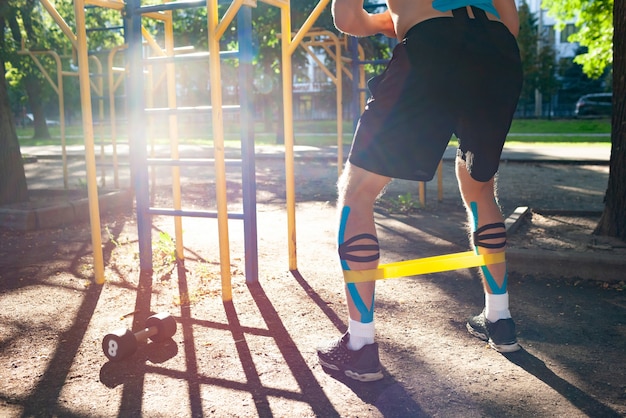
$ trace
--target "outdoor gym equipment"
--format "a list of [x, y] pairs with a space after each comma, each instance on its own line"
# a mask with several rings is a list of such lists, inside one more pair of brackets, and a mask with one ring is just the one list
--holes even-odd
[[133, 354], [137, 349], [139, 343], [145, 342], [149, 339], [155, 342], [162, 342], [172, 337], [176, 333], [177, 325], [175, 319], [167, 313], [161, 313], [150, 316], [145, 323], [145, 328], [135, 333], [128, 329], [121, 328], [106, 335], [103, 339], [102, 344], [103, 352], [110, 361], [119, 361]]

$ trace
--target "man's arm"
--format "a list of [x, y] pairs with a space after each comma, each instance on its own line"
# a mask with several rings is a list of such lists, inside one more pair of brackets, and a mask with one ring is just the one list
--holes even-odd
[[361, 37], [368, 36], [380, 33], [390, 37], [395, 37], [395, 31], [389, 10], [378, 14], [369, 14], [363, 8], [363, 0], [333, 0], [332, 5], [332, 13], [335, 26], [341, 31], [348, 34]]
[[500, 16], [502, 23], [506, 25], [510, 32], [516, 37], [518, 36], [519, 32], [519, 19], [517, 9], [514, 0], [494, 0], [493, 3], [497, 10]]

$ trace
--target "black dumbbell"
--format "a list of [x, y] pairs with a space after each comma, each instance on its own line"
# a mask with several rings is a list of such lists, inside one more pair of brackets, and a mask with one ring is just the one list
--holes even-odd
[[111, 361], [119, 361], [131, 355], [136, 351], [138, 343], [143, 342], [149, 339], [155, 342], [162, 342], [172, 337], [176, 332], [177, 325], [175, 319], [167, 313], [161, 313], [150, 316], [145, 323], [145, 328], [135, 333], [127, 329], [122, 328], [108, 334], [103, 338], [102, 347], [105, 355]]

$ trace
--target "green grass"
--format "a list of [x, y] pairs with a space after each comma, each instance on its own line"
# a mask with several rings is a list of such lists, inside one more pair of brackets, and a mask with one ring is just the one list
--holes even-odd
[[[590, 143], [594, 144], [603, 143], [610, 144], [610, 134], [611, 128], [609, 119], [590, 119], [580, 120], [574, 119], [552, 120], [519, 119], [513, 121], [507, 143], [581, 144]], [[329, 146], [337, 144], [336, 121], [295, 121], [294, 126], [294, 136], [296, 145]], [[210, 123], [205, 124], [182, 124], [179, 141], [183, 144], [212, 144]], [[33, 139], [33, 128], [17, 128], [21, 146], [60, 145], [60, 127], [50, 127], [51, 139]], [[256, 123], [255, 128], [255, 145], [276, 145], [275, 127], [268, 132], [263, 123]], [[235, 123], [225, 124], [225, 141], [227, 146], [239, 147], [239, 126]], [[68, 126], [66, 130], [66, 145], [76, 145], [83, 143], [82, 126]], [[352, 122], [343, 122], [343, 144], [349, 144], [352, 136]], [[153, 127], [152, 131], [160, 134], [154, 139], [158, 143], [166, 144], [168, 140], [162, 133], [167, 131], [167, 127]], [[124, 143], [128, 141], [124, 126], [119, 126], [118, 131], [118, 143]], [[110, 143], [109, 135], [105, 132], [102, 138], [95, 132], [96, 146], [103, 142]]]
[[610, 133], [611, 129], [611, 123], [610, 119], [564, 119], [554, 120], [532, 119], [517, 119], [513, 121], [510, 131], [510, 133], [575, 133]]

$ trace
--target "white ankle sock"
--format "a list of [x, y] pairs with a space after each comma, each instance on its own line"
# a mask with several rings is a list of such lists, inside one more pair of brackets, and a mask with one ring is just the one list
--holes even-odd
[[497, 295], [485, 293], [485, 317], [492, 323], [496, 322], [500, 319], [507, 319], [512, 317], [509, 310], [509, 295], [507, 291], [506, 293]]
[[350, 336], [349, 340], [347, 345], [348, 349], [356, 351], [368, 344], [374, 343], [375, 329], [374, 322], [364, 323], [350, 319], [349, 322], [348, 332]]

